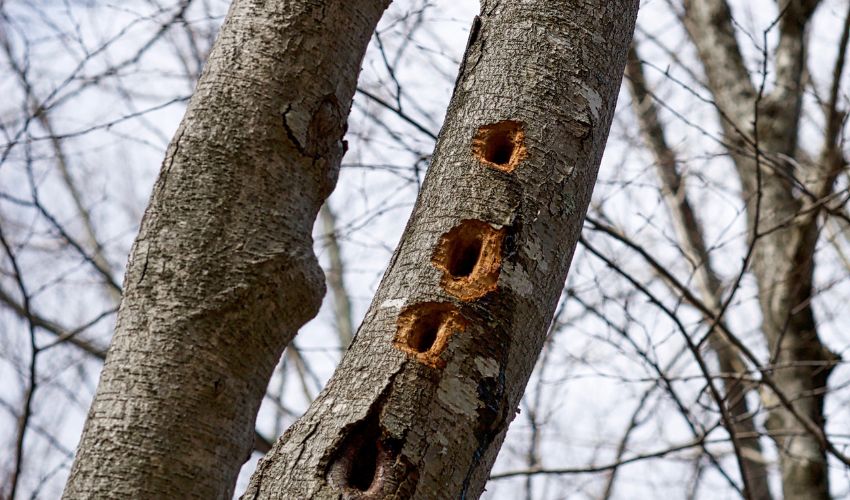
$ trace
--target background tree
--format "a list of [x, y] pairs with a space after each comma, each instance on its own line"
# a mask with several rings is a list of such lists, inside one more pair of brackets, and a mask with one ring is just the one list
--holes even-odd
[[[794, 430], [769, 431], [764, 424], [776, 402], [762, 370], [776, 383], [779, 377], [765, 335], [753, 260], [742, 188], [723, 133], [719, 102], [708, 89], [703, 65], [683, 22], [686, 6], [677, 1], [643, 3], [636, 33], [649, 97], [670, 150], [686, 193], [719, 283], [722, 314], [714, 313], [700, 280], [703, 258], [692, 255], [677, 231], [657, 168], [654, 149], [647, 147], [629, 94], [622, 94], [583, 235], [549, 335], [484, 492], [484, 498], [612, 498], [651, 497], [740, 498], [743, 494], [739, 463], [763, 463], [774, 498], [782, 497], [781, 466], [795, 439], [778, 448], [771, 436], [806, 437]], [[6, 495], [14, 481], [18, 497], [56, 498], [64, 485], [111, 331], [121, 273], [159, 165], [228, 6], [225, 0], [101, 2], [7, 2], [0, 9], [0, 29], [3, 100], [0, 104], [0, 228], [9, 248], [2, 247], [0, 290], [0, 463]], [[354, 100], [340, 185], [330, 199], [334, 230], [314, 229], [315, 249], [327, 274], [336, 266], [341, 286], [328, 282], [331, 292], [315, 321], [305, 326], [276, 369], [259, 414], [257, 430], [272, 441], [299, 416], [330, 376], [341, 354], [336, 305], [340, 296], [348, 298], [353, 323], [363, 317], [402, 230], [426, 170], [477, 4], [396, 0], [371, 40]], [[843, 69], [847, 4], [842, 0], [822, 0], [806, 23], [801, 99], [793, 175], [800, 180], [819, 159], [824, 139], [834, 132], [834, 151], [846, 155], [843, 111], [847, 106], [847, 75]], [[819, 206], [798, 185], [791, 193], [809, 207], [819, 207], [810, 302], [820, 342], [842, 356], [847, 346], [848, 269], [845, 206], [847, 179], [843, 166]], [[756, 98], [775, 92], [781, 20], [793, 10], [773, 0], [729, 1], [731, 30]], [[742, 407], [728, 387], [742, 389], [762, 454], [738, 456], [697, 359], [704, 361], [733, 414]], [[840, 453], [847, 445], [847, 363], [835, 362], [823, 396], [826, 438]], [[738, 351], [745, 367], [730, 374], [713, 342], [719, 338], [740, 341], [758, 361]], [[825, 453], [833, 498], [848, 495], [847, 466], [833, 452]], [[758, 155], [762, 177], [777, 171], [760, 128], [759, 155], [754, 154], [752, 124], [743, 123], [752, 162]], [[261, 453], [244, 465], [237, 491], [243, 491]], [[338, 265], [331, 262], [331, 244], [339, 249]], [[807, 394], [790, 392], [790, 401], [805, 401]], [[737, 435], [742, 451], [753, 435]], [[762, 110], [757, 116], [762, 127], [770, 121]], [[700, 347], [695, 357], [685, 337]], [[95, 265], [95, 252], [109, 265]]]
[[[765, 424], [780, 450], [783, 491], [787, 498], [829, 498], [829, 480], [826, 456], [829, 451], [849, 465], [849, 460], [826, 439], [824, 431], [823, 399], [829, 374], [838, 358], [820, 340], [812, 306], [814, 263], [813, 257], [819, 236], [819, 213], [830, 205], [835, 179], [845, 165], [842, 155], [836, 153], [837, 109], [826, 104], [826, 123], [821, 154], [810, 160], [807, 152], [798, 153], [807, 47], [807, 27], [819, 1], [780, 1], [781, 14], [777, 19], [779, 41], [773, 58], [774, 88], [766, 90], [766, 74], [757, 86], [751, 80], [734, 36], [731, 12], [725, 2], [685, 2], [684, 19], [707, 76], [707, 84], [719, 112], [726, 148], [739, 174], [747, 216], [752, 271], [757, 281], [763, 333], [770, 353], [769, 368], [761, 376], [775, 380], [764, 392], [768, 416]], [[845, 56], [841, 53], [834, 73], [840, 78]]]
[[[675, 154], [668, 145], [659, 118], [659, 111], [650, 94], [637, 49], [634, 45], [629, 53], [626, 73], [641, 134], [646, 145], [653, 155], [658, 178], [681, 249], [688, 260], [697, 264], [694, 272], [701, 298], [694, 300], [696, 307], [704, 306], [707, 321], [716, 322], [715, 331], [710, 333], [707, 342], [716, 355], [720, 372], [734, 376], [723, 380], [725, 393], [721, 404], [725, 406], [728, 413], [726, 427], [734, 443], [742, 468], [741, 472], [750, 496], [757, 499], [770, 498], [770, 490], [767, 482], [768, 474], [764, 461], [759, 459], [762, 453], [746, 394], [747, 366], [736, 346], [727, 336], [728, 328], [722, 320], [723, 296], [721, 280], [713, 267], [700, 222], [688, 198]], [[602, 229], [608, 229], [603, 225], [598, 225]]]

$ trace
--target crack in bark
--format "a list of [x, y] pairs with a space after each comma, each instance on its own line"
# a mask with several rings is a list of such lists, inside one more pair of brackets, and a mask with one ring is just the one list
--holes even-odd
[[477, 52], [477, 56], [474, 63], [467, 70], [467, 65], [475, 43], [477, 42], [482, 26], [481, 16], [476, 15], [473, 20], [463, 57], [459, 66], [458, 74], [453, 91], [453, 98], [460, 87], [460, 83], [464, 81], [467, 74], [476, 66], [480, 59], [483, 51], [483, 39], [481, 48]]
[[148, 249], [146, 249], [144, 259], [145, 259], [141, 270], [139, 280], [138, 278], [137, 284], [139, 284], [143, 281], [146, 274], [148, 268], [149, 258], [149, 253]]
[[[181, 140], [185, 134], [185, 129], [180, 129], [173, 142], [173, 150], [171, 154], [163, 164], [161, 171], [158, 189], [162, 191], [165, 189], [169, 174], [179, 153]], [[144, 261], [141, 272], [136, 284], [141, 284], [145, 277], [148, 268], [150, 249], [150, 245], [149, 243], [145, 250]], [[144, 242], [144, 238], [140, 237], [138, 243]]]
[[290, 127], [287, 120], [287, 115], [292, 109], [292, 104], [288, 103], [286, 108], [281, 115], [282, 119], [282, 125], [284, 129], [286, 135], [289, 141], [296, 149], [302, 156], [312, 157], [301, 143], [297, 138], [293, 131]]
[[[478, 446], [473, 454], [473, 457], [461, 488], [460, 499], [465, 500], [470, 486], [473, 473], [480, 463], [484, 454], [496, 437], [508, 423], [506, 413], [507, 407], [505, 395], [506, 389], [505, 371], [506, 357], [505, 355], [499, 364], [498, 377], [485, 377], [479, 383], [477, 389], [479, 401], [484, 402], [484, 407], [478, 409], [478, 426], [475, 430], [475, 434], [478, 441]], [[493, 389], [488, 386], [495, 385]]]
[[167, 165], [164, 164], [161, 170], [161, 179], [159, 183], [159, 189], [164, 190], [168, 176], [178, 154], [180, 146], [180, 142], [185, 134], [185, 129], [179, 130], [179, 132], [174, 141], [174, 147], [172, 153], [168, 159]]

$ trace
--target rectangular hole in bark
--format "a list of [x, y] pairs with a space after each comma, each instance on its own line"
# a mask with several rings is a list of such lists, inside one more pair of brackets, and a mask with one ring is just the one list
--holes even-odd
[[505, 233], [504, 229], [496, 229], [486, 222], [475, 220], [463, 220], [460, 224], [440, 237], [432, 258], [432, 264], [443, 272], [441, 285], [447, 292], [464, 301], [480, 298], [496, 288], [501, 265], [502, 244]]
[[397, 331], [394, 343], [396, 347], [415, 357], [419, 361], [430, 366], [440, 368], [445, 367], [445, 361], [441, 356], [447, 345], [450, 337], [453, 333], [464, 330], [465, 325], [456, 307], [449, 303], [424, 302], [407, 307], [400, 313], [397, 323]]
[[432, 348], [436, 340], [442, 325], [441, 318], [438, 314], [421, 318], [411, 331], [408, 337], [408, 346], [418, 353], [427, 352]]
[[479, 260], [482, 248], [481, 233], [466, 233], [459, 238], [453, 248], [447, 264], [448, 272], [455, 277], [461, 277], [470, 276]]
[[483, 164], [507, 172], [512, 172], [527, 155], [527, 150], [524, 143], [524, 132], [521, 122], [506, 120], [482, 126], [478, 129], [472, 141], [473, 153]]

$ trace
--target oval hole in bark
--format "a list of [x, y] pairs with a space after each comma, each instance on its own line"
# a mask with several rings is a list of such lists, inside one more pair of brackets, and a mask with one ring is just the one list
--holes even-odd
[[381, 488], [380, 478], [383, 462], [389, 458], [387, 454], [382, 452], [380, 441], [381, 433], [377, 415], [369, 415], [366, 419], [349, 428], [346, 432], [347, 436], [336, 451], [328, 472], [328, 479], [338, 488], [350, 491], [367, 492]]
[[351, 460], [346, 480], [349, 487], [362, 491], [368, 490], [371, 486], [375, 478], [377, 469], [378, 450], [377, 443], [373, 440], [366, 440], [362, 445], [355, 450]]
[[467, 301], [477, 299], [496, 289], [501, 266], [502, 245], [506, 229], [497, 229], [484, 221], [476, 220], [462, 220], [459, 225], [442, 235], [435, 249], [431, 264], [444, 272], [440, 283], [444, 290], [462, 300]]
[[473, 139], [473, 154], [484, 164], [496, 169], [507, 172], [513, 171], [520, 162], [528, 155], [524, 142], [524, 133], [522, 123], [510, 119], [479, 127]]
[[343, 494], [335, 497], [350, 500], [374, 500], [386, 498], [409, 498], [413, 495], [411, 489], [418, 482], [418, 471], [402, 453], [405, 440], [392, 437], [381, 424], [380, 420], [383, 406], [386, 402], [383, 395], [380, 399], [374, 402], [367, 415], [360, 421], [344, 427], [343, 432], [345, 437], [335, 448], [331, 455], [326, 472], [326, 478], [331, 485]]
[[437, 368], [445, 367], [445, 361], [441, 356], [447, 345], [450, 337], [455, 332], [464, 330], [465, 324], [456, 307], [449, 303], [424, 302], [407, 307], [400, 313], [397, 324], [397, 331], [394, 343], [397, 348], [413, 356], [422, 363]]

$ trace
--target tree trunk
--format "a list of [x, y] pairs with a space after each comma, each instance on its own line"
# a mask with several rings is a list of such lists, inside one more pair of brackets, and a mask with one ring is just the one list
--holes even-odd
[[414, 212], [357, 336], [325, 390], [264, 458], [253, 477], [244, 498], [474, 498], [480, 495], [539, 352], [562, 288], [590, 197], [613, 113], [638, 6], [637, 0], [599, 0], [579, 2], [485, 0], [473, 27], [448, 114]]
[[[716, 316], [722, 311], [722, 289], [721, 280], [713, 268], [701, 225], [688, 199], [683, 179], [678, 170], [678, 162], [672, 149], [668, 146], [655, 104], [650, 95], [637, 49], [634, 44], [630, 50], [626, 72], [640, 129], [644, 142], [655, 158], [656, 171], [682, 250], [695, 267], [695, 274], [702, 297], [706, 304]], [[737, 350], [721, 333], [718, 327], [709, 338], [709, 345], [716, 355], [721, 374], [729, 378], [724, 378], [724, 402], [734, 420], [732, 427], [727, 429], [733, 439], [737, 439], [741, 449], [742, 473], [746, 474], [747, 495], [752, 500], [770, 500], [771, 496], [768, 484], [768, 474], [757, 431], [745, 396], [751, 388], [742, 380], [749, 376], [748, 369]]]
[[319, 215], [324, 233], [324, 237], [327, 241], [328, 265], [326, 276], [333, 300], [334, 320], [341, 349], [344, 351], [348, 346], [353, 338], [354, 334], [350, 299], [344, 280], [344, 268], [342, 256], [342, 252], [337, 233], [337, 227], [336, 216], [327, 203], [322, 206]]
[[[819, 231], [816, 222], [818, 200], [796, 195], [797, 190], [816, 194], [795, 177], [795, 166], [806, 162], [787, 161], [797, 156], [797, 140], [804, 86], [802, 76], [806, 61], [806, 28], [819, 0], [795, 0], [780, 2], [779, 39], [775, 57], [775, 86], [769, 94], [753, 85], [737, 44], [730, 9], [724, 0], [685, 0], [685, 22], [706, 72], [709, 87], [720, 111], [726, 145], [738, 171], [746, 204], [752, 252], [752, 270], [758, 285], [763, 331], [770, 349], [773, 380], [798, 413], [823, 430], [824, 425], [823, 404], [828, 376], [837, 358], [821, 343], [812, 307], [814, 256]], [[766, 425], [779, 449], [784, 497], [797, 500], [830, 499], [826, 452], [822, 442], [767, 389], [763, 398], [770, 413]]]
[[374, 28], [389, 0], [306, 0], [294, 1], [234, 0], [184, 118], [170, 146], [130, 258], [116, 330], [65, 492], [65, 498], [231, 498], [239, 468], [252, 450], [254, 420], [270, 376], [282, 352], [302, 324], [315, 315], [324, 293], [324, 278], [312, 250], [311, 230], [320, 206], [334, 186], [345, 145], [342, 140], [362, 58]]

